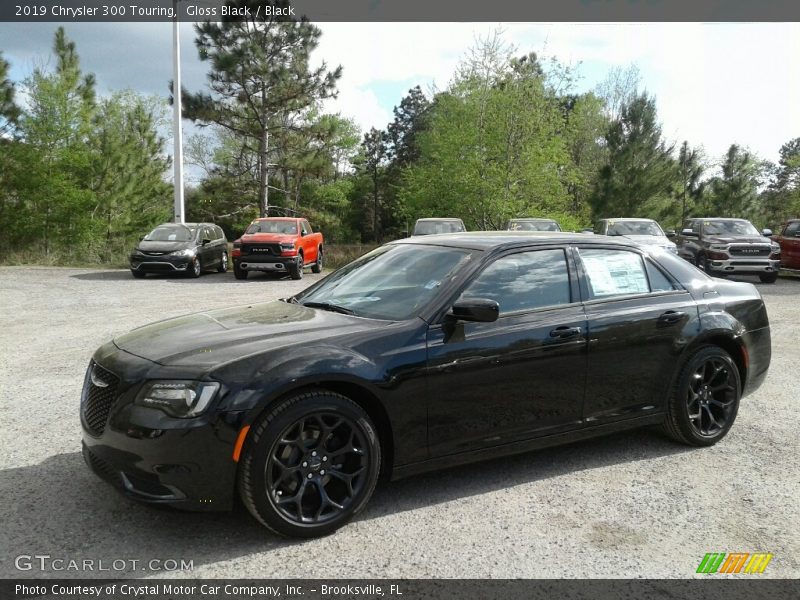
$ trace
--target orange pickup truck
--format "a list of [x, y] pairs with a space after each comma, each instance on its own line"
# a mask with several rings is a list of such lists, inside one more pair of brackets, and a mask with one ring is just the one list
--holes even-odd
[[237, 279], [246, 279], [250, 271], [288, 273], [292, 279], [301, 279], [304, 267], [310, 266], [314, 273], [322, 272], [323, 256], [323, 237], [321, 233], [313, 231], [306, 218], [270, 217], [254, 220], [248, 227], [242, 237], [234, 241], [232, 255], [234, 274]]
[[781, 259], [780, 263], [781, 269], [792, 271], [800, 271], [800, 219], [791, 219], [784, 224], [781, 228], [780, 233], [772, 238], [776, 242], [780, 245]]

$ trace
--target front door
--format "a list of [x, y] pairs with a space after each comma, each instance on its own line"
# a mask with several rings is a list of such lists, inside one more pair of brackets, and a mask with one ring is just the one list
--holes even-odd
[[450, 318], [428, 328], [429, 449], [433, 457], [500, 445], [579, 427], [582, 413], [587, 351], [585, 314], [570, 278], [574, 276], [563, 247], [517, 252], [499, 257], [477, 274], [461, 293], [462, 298], [485, 298], [495, 300], [501, 305], [498, 321], [487, 323], [455, 321]]

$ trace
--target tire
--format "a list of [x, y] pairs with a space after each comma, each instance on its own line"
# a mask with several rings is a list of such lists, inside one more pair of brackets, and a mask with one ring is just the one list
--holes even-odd
[[726, 435], [734, 423], [738, 410], [741, 393], [741, 378], [738, 368], [728, 353], [718, 346], [705, 346], [693, 352], [683, 364], [669, 397], [663, 429], [667, 435], [678, 442], [693, 446], [710, 446], [715, 444]]
[[241, 269], [234, 261], [234, 265], [233, 269], [234, 273], [234, 277], [238, 280], [246, 280], [248, 276], [248, 271]]
[[297, 262], [291, 264], [289, 268], [289, 273], [292, 280], [298, 280], [302, 279], [303, 275], [303, 269], [304, 259], [302, 254], [299, 254], [298, 257]]
[[322, 246], [318, 248], [317, 260], [314, 264], [311, 269], [313, 273], [318, 274], [322, 272], [323, 268], [323, 251]]
[[775, 273], [771, 273], [759, 274], [759, 278], [762, 283], [773, 284], [777, 281], [778, 277], [778, 273], [776, 271]]
[[381, 450], [375, 428], [365, 411], [349, 398], [332, 392], [318, 390], [293, 395], [273, 407], [254, 424], [248, 437], [238, 473], [238, 487], [241, 499], [251, 514], [268, 529], [282, 536], [308, 538], [328, 535], [344, 525], [363, 509], [373, 492], [380, 472]]
[[146, 273], [131, 269], [131, 273], [134, 278], [139, 279], [145, 278], [146, 274]]
[[192, 261], [189, 269], [187, 269], [187, 273], [189, 277], [196, 278], [200, 277], [202, 273], [202, 265], [199, 257], [195, 257]]
[[227, 252], [223, 251], [220, 258], [220, 263], [217, 270], [219, 273], [223, 273], [227, 272], [228, 268], [228, 256]]

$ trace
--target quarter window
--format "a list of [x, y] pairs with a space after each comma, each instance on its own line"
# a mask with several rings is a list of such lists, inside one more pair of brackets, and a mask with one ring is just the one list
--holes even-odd
[[787, 225], [783, 234], [784, 237], [795, 237], [800, 236], [800, 221], [795, 221]]
[[500, 314], [571, 303], [569, 278], [565, 254], [562, 249], [554, 249], [518, 253], [500, 258], [483, 270], [473, 282], [462, 293], [462, 298], [483, 298], [497, 301], [500, 307]]
[[641, 256], [636, 253], [622, 250], [602, 249], [580, 249], [580, 255], [588, 284], [588, 290], [590, 298], [603, 298], [616, 296], [641, 294], [650, 292], [646, 270]]

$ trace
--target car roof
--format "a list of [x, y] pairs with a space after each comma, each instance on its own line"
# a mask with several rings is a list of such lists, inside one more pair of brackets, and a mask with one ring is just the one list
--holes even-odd
[[749, 221], [743, 218], [727, 217], [692, 217], [686, 220], [691, 220], [714, 221], [719, 220], [724, 221]]
[[459, 218], [441, 217], [443, 218], [433, 217], [431, 218], [423, 218], [417, 219], [417, 222], [434, 221], [461, 221], [463, 220]]
[[260, 217], [255, 219], [254, 221], [262, 221], [273, 220], [271, 221], [277, 220], [288, 221], [305, 220], [301, 217], [282, 217]]
[[586, 244], [610, 244], [635, 248], [639, 247], [636, 243], [630, 240], [598, 235], [588, 237], [584, 234], [578, 233], [555, 232], [485, 231], [483, 232], [467, 232], [429, 235], [412, 237], [396, 240], [391, 244], [412, 244], [446, 246], [450, 247], [483, 250], [489, 250], [536, 244], [540, 245], [577, 243]]
[[513, 221], [518, 221], [539, 222], [556, 222], [555, 220], [550, 218], [532, 217], [522, 217], [518, 218], [512, 218], [508, 220]]

